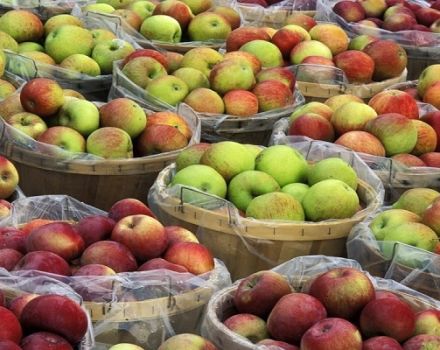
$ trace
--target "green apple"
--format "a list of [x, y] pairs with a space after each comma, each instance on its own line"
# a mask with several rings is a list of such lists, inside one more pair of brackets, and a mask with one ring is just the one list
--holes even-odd
[[19, 45], [15, 39], [12, 36], [5, 32], [1, 31], [0, 32], [0, 49], [7, 49], [14, 52], [19, 52]]
[[146, 38], [150, 40], [163, 41], [161, 42], [177, 43], [181, 41], [182, 31], [180, 25], [178, 21], [172, 17], [164, 15], [154, 15], [144, 20], [142, 24], [140, 29], [140, 33]]
[[144, 89], [153, 80], [159, 77], [166, 76], [167, 72], [163, 65], [155, 59], [151, 57], [136, 57], [124, 65], [122, 72], [132, 81], [137, 85]]
[[0, 18], [0, 31], [4, 32], [10, 35], [18, 43], [26, 41], [38, 41], [42, 38], [44, 33], [43, 24], [38, 16], [30, 11], [24, 10], [10, 10], [3, 14]]
[[[172, 180], [171, 185], [181, 185], [195, 188], [203, 192], [223, 198], [225, 198], [227, 191], [227, 185], [223, 177], [213, 168], [205, 165], [197, 164], [193, 165], [190, 165], [181, 170], [176, 173]], [[183, 191], [183, 200], [186, 202], [194, 202], [206, 200], [206, 196], [196, 194], [189, 191]]]
[[239, 89], [244, 90], [250, 90], [255, 85], [256, 81], [252, 68], [249, 64], [240, 61], [226, 60], [215, 65], [211, 70], [209, 78], [211, 88], [220, 94], [223, 95], [230, 91]]
[[187, 67], [194, 68], [202, 72], [205, 76], [209, 77], [211, 70], [215, 65], [223, 60], [223, 56], [217, 51], [213, 49], [204, 47], [200, 47], [189, 50], [185, 53], [180, 64], [180, 67]]
[[292, 183], [286, 185], [282, 187], [281, 191], [288, 194], [292, 196], [296, 199], [301, 203], [305, 195], [308, 191], [310, 187], [306, 184], [300, 183]]
[[274, 178], [278, 183], [282, 187], [290, 183], [300, 182], [304, 182], [307, 180], [308, 166], [307, 162], [300, 152], [293, 148], [285, 145], [274, 145], [276, 146], [271, 146], [263, 150], [255, 159], [255, 169], [266, 172]]
[[106, 159], [124, 159], [133, 158], [133, 145], [129, 134], [120, 128], [110, 127], [102, 127], [92, 132], [88, 137], [86, 141], [86, 146], [87, 152]]
[[149, 1], [143, 0], [139, 1], [136, 1], [129, 4], [127, 8], [131, 10], [137, 14], [142, 20], [144, 20], [149, 17], [153, 15], [152, 14], [156, 5]]
[[253, 40], [248, 42], [241, 46], [239, 50], [242, 51], [247, 52], [256, 56], [261, 63], [263, 68], [280, 67], [284, 65], [284, 61], [281, 52], [277, 46], [272, 43], [268, 41], [262, 40]]
[[175, 106], [179, 103], [183, 101], [189, 92], [188, 87], [185, 82], [180, 79], [176, 77], [171, 75], [167, 75], [155, 79], [150, 82], [146, 88], [146, 92], [152, 97], [157, 99], [172, 106]]
[[229, 22], [222, 16], [218, 14], [211, 12], [205, 12], [197, 15], [191, 20], [188, 26], [188, 33], [190, 40], [195, 41], [223, 40], [226, 40], [231, 31], [231, 26]]
[[357, 194], [352, 188], [342, 181], [335, 179], [328, 179], [319, 182], [310, 187], [310, 188], [304, 197], [302, 203], [305, 213], [307, 219], [315, 222], [330, 219], [343, 219], [352, 217], [357, 211], [359, 207], [359, 199]]
[[244, 146], [250, 151], [254, 156], [255, 159], [263, 150], [265, 148], [259, 145], [251, 144], [244, 144]]
[[371, 120], [377, 117], [377, 114], [375, 110], [367, 104], [358, 102], [348, 102], [335, 110], [331, 118], [331, 122], [336, 132], [341, 135], [347, 132], [352, 131], [358, 130], [362, 131], [369, 120]]
[[196, 88], [187, 95], [183, 102], [191, 107], [195, 111], [201, 113], [223, 114], [225, 110], [225, 106], [222, 97], [218, 93], [211, 89], [205, 88]]
[[56, 15], [50, 18], [45, 22], [44, 27], [46, 37], [51, 31], [52, 31], [56, 28], [61, 26], [64, 25], [72, 25], [82, 27], [84, 27], [83, 22], [79, 18], [72, 15], [66, 14], [59, 14], [61, 15]]
[[375, 37], [370, 35], [364, 34], [357, 36], [350, 40], [350, 42], [348, 48], [350, 50], [357, 50], [361, 51], [369, 44], [374, 41], [378, 40], [379, 39]]
[[333, 57], [331, 50], [324, 44], [319, 41], [313, 40], [309, 40], [301, 42], [295, 46], [292, 50], [290, 54], [290, 62], [293, 64], [300, 64], [306, 57], [313, 56], [318, 56], [330, 59], [334, 58]]
[[11, 95], [17, 90], [15, 86], [8, 81], [3, 79], [0, 79], [0, 100], [2, 100], [7, 97]]
[[97, 62], [88, 56], [81, 54], [74, 54], [67, 57], [59, 64], [60, 67], [77, 72], [83, 74], [91, 76], [98, 76], [101, 72], [100, 67]]
[[113, 62], [115, 61], [123, 59], [136, 50], [132, 47], [132, 45], [126, 41], [121, 39], [114, 39], [107, 41], [99, 42], [93, 49], [91, 57], [97, 62], [100, 67], [102, 74], [112, 74]]
[[419, 77], [418, 83], [417, 86], [417, 90], [420, 96], [424, 96], [425, 92], [429, 86], [440, 80], [440, 64], [435, 64], [429, 66], [423, 70]]
[[385, 232], [394, 227], [404, 223], [413, 222], [420, 222], [422, 217], [410, 211], [402, 209], [390, 209], [382, 212], [375, 217], [371, 222], [369, 226], [374, 235], [377, 240], [383, 240]]
[[232, 178], [228, 187], [228, 198], [239, 210], [246, 211], [247, 208], [250, 202], [256, 197], [267, 193], [279, 191], [280, 187], [274, 178], [264, 172], [253, 170], [249, 170], [240, 173]]
[[173, 75], [179, 78], [186, 83], [190, 91], [200, 87], [209, 88], [210, 86], [208, 78], [200, 71], [194, 68], [188, 67], [183, 67], [174, 71], [172, 74]]
[[176, 159], [176, 170], [178, 171], [190, 165], [199, 164], [202, 156], [205, 151], [210, 147], [210, 143], [205, 143], [201, 143], [192, 145], [186, 148], [180, 152]]
[[116, 9], [123, 8], [124, 8], [130, 4], [134, 0], [97, 0], [96, 3], [107, 4], [111, 6]]
[[113, 13], [116, 9], [110, 5], [109, 4], [99, 3], [95, 3], [93, 4], [89, 4], [81, 9], [85, 12], [89, 12], [87, 11], [101, 13], [105, 14], [109, 14]]
[[281, 220], [304, 221], [305, 217], [303, 208], [298, 200], [288, 194], [281, 192], [272, 192], [270, 193], [264, 194], [254, 198], [249, 204], [246, 211], [246, 217], [250, 217], [261, 220]]
[[6, 118], [6, 122], [15, 128], [19, 130], [32, 138], [37, 139], [41, 134], [47, 130], [47, 126], [43, 119], [38, 116], [38, 115], [26, 112], [22, 112], [13, 115]]
[[222, 175], [226, 181], [230, 181], [233, 177], [242, 172], [248, 170], [253, 170], [255, 165], [254, 156], [246, 147], [239, 143], [231, 141], [222, 141], [211, 145], [204, 153], [201, 159], [201, 164], [210, 166]]
[[34, 42], [23, 42], [18, 45], [18, 53], [33, 52], [37, 51], [38, 52], [44, 52], [44, 48], [41, 44]]
[[71, 128], [63, 126], [54, 126], [49, 128], [38, 136], [37, 141], [48, 144], [52, 145], [57, 146], [67, 151], [74, 152], [81, 152], [81, 153], [85, 151], [85, 141], [83, 136], [75, 130]]
[[79, 53], [90, 56], [94, 45], [94, 41], [91, 33], [86, 29], [72, 25], [65, 25], [56, 28], [45, 38], [45, 51], [58, 63], [62, 62], [63, 60], [71, 55]]
[[58, 113], [58, 119], [59, 125], [70, 127], [86, 137], [94, 131], [99, 128], [99, 109], [90, 101], [74, 98], [69, 98], [62, 106]]
[[393, 209], [404, 209], [412, 212], [420, 216], [424, 213], [424, 212], [434, 201], [440, 194], [440, 193], [435, 190], [427, 188], [413, 188], [404, 192], [399, 198], [393, 205]]
[[91, 29], [90, 31], [92, 35], [94, 42], [95, 45], [101, 42], [110, 40], [117, 39], [117, 36], [109, 30], [101, 28], [96, 28], [98, 29]]
[[189, 6], [193, 14], [196, 15], [200, 13], [204, 12], [211, 8], [214, 5], [213, 0], [180, 0]]
[[308, 103], [307, 103], [295, 109], [293, 113], [289, 116], [289, 121], [291, 122], [301, 115], [308, 113], [314, 113], [319, 115], [327, 119], [328, 120], [330, 120], [333, 114], [333, 110], [328, 106], [326, 104], [319, 102], [313, 101]]
[[337, 179], [342, 181], [349, 185], [352, 189], [356, 190], [358, 185], [358, 178], [356, 173], [354, 169], [345, 161], [339, 158], [330, 157], [330, 158], [324, 159], [316, 163], [309, 169], [308, 178], [308, 182], [310, 186], [311, 186], [323, 180], [330, 179]]

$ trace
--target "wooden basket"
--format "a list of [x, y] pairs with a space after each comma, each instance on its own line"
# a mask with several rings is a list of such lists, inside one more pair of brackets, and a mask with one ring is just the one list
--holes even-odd
[[408, 72], [408, 80], [414, 80], [418, 79], [423, 70], [427, 67], [434, 64], [438, 64], [440, 59], [440, 54], [438, 46], [430, 47], [406, 47], [404, 46], [408, 56], [408, 62], [407, 66]]
[[[169, 225], [173, 224], [185, 227], [193, 232], [199, 232], [198, 237], [201, 243], [207, 246], [213, 254], [224, 262], [231, 274], [232, 281], [260, 270], [267, 269], [298, 256], [316, 254], [339, 256], [346, 256], [346, 239], [352, 227], [380, 206], [376, 191], [368, 183], [360, 182], [358, 188], [358, 194], [361, 200], [366, 206], [365, 210], [354, 218], [315, 223], [311, 222], [277, 222], [265, 221], [241, 218], [239, 223], [228, 213], [205, 209], [189, 204], [184, 203], [177, 197], [167, 196], [156, 203], [152, 204], [157, 206], [158, 215], [165, 224]], [[172, 169], [169, 167], [160, 173], [157, 179], [157, 184], [166, 184]]]

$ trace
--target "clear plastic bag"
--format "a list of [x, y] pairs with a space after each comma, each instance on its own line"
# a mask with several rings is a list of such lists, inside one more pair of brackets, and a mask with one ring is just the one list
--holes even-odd
[[237, 208], [227, 200], [201, 192], [193, 188], [179, 185], [170, 187], [169, 184], [176, 170], [174, 165], [165, 168], [159, 175], [154, 186], [150, 189], [148, 201], [150, 207], [161, 220], [168, 225], [176, 224], [192, 230], [201, 242], [210, 248], [227, 266], [234, 280], [258, 270], [270, 268], [296, 256], [314, 254], [345, 255], [345, 241], [351, 227], [357, 222], [361, 221], [370, 213], [375, 211], [383, 202], [384, 191], [381, 181], [367, 165], [353, 152], [336, 145], [320, 142], [303, 141], [290, 146], [296, 149], [309, 161], [313, 162], [330, 157], [338, 157], [347, 161], [356, 171], [360, 180], [365, 185], [359, 186], [358, 193], [365, 207], [351, 218], [343, 220], [327, 220], [319, 222], [260, 220], [242, 217]]
[[[67, 284], [83, 298], [83, 304], [88, 311], [93, 322], [93, 327], [98, 349], [105, 349], [114, 344], [124, 342], [134, 343], [149, 349], [156, 349], [165, 338], [181, 332], [197, 332], [200, 325], [203, 310], [213, 292], [230, 285], [230, 276], [222, 262], [216, 259], [214, 270], [198, 276], [187, 273], [179, 273], [162, 269], [149, 271], [122, 273], [112, 276], [90, 277], [79, 276], [65, 277], [31, 271], [14, 272], [14, 274], [32, 277], [42, 275], [50, 276], [61, 282]], [[74, 222], [91, 215], [106, 215], [105, 212], [68, 196], [60, 195], [49, 195], [24, 198], [13, 202], [12, 216], [0, 221], [0, 227], [9, 226], [17, 227], [33, 219], [40, 218]], [[23, 284], [27, 280], [23, 278]]]
[[[236, 281], [233, 286], [220, 291], [214, 294], [208, 305], [202, 330], [202, 335], [215, 343], [220, 349], [237, 350], [269, 350], [267, 346], [258, 346], [252, 343], [243, 337], [239, 336], [223, 325], [222, 321], [236, 312], [233, 308], [233, 293], [240, 281]], [[272, 270], [287, 277], [292, 287], [299, 292], [307, 292], [309, 282], [316, 276], [334, 268], [347, 267], [363, 270], [357, 261], [348, 259], [318, 255], [294, 258], [276, 267]], [[376, 289], [390, 291], [398, 295], [412, 306], [415, 310], [436, 309], [440, 309], [440, 301], [420, 293], [392, 280], [373, 277], [366, 272]], [[270, 350], [275, 350], [281, 349], [275, 346], [271, 346]]]

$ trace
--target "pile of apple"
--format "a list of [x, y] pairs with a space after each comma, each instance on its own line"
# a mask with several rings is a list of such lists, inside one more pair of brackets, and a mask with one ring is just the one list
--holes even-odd
[[0, 215], [0, 219], [5, 217], [10, 214], [11, 207], [10, 198], [16, 190], [18, 186], [19, 180], [19, 175], [17, 170], [13, 163], [6, 158], [0, 155]]
[[[217, 350], [217, 348], [208, 340], [198, 335], [194, 334], [186, 333], [182, 333], [169, 338], [161, 344], [157, 350]], [[137, 345], [128, 343], [120, 343], [122, 344], [117, 344], [109, 348], [109, 350], [147, 350]]]
[[[0, 17], [0, 47], [16, 52], [37, 62], [56, 66], [73, 71], [72, 77], [76, 77], [78, 73], [93, 76], [111, 74], [113, 61], [125, 58], [129, 54], [135, 50], [129, 42], [118, 38], [111, 31], [104, 29], [87, 29], [81, 19], [67, 14], [57, 15], [49, 19], [43, 24], [39, 17], [29, 11], [23, 10], [12, 10], [7, 12]], [[19, 62], [11, 62], [7, 69], [18, 74], [24, 69], [20, 67]]]
[[417, 102], [413, 96], [406, 92], [392, 89], [382, 91], [371, 98], [368, 104], [364, 103], [361, 99], [353, 95], [338, 95], [330, 98], [323, 103], [317, 102], [311, 102], [298, 108], [289, 118], [290, 125], [288, 131], [288, 135], [300, 135], [319, 140], [333, 142], [359, 152], [382, 157], [387, 156], [407, 166], [423, 166], [440, 167], [440, 155], [438, 151], [440, 147], [440, 136], [438, 126], [440, 112], [435, 111], [420, 115]]
[[[254, 145], [244, 145], [229, 141], [212, 144], [199, 144], [182, 151], [176, 160], [177, 171], [169, 186], [180, 185], [195, 188], [205, 193], [227, 199], [233, 203], [243, 216], [264, 220], [315, 221], [350, 218], [361, 208], [356, 190], [358, 186], [358, 176], [350, 165], [340, 158], [328, 158], [309, 166], [303, 155], [293, 148], [283, 145], [272, 146], [264, 149]], [[190, 194], [184, 196], [184, 201], [195, 202], [204, 195]]]
[[[214, 267], [214, 260], [209, 250], [200, 244], [193, 233], [181, 227], [175, 226], [163, 226], [145, 204], [136, 199], [128, 198], [117, 202], [112, 206], [107, 215], [92, 215], [84, 217], [76, 223], [42, 218], [33, 219], [18, 227], [0, 227], [0, 266], [10, 271], [35, 270], [66, 276], [111, 276], [121, 272], [142, 271], [166, 269], [182, 273], [202, 274], [211, 271]], [[80, 288], [76, 291], [86, 300], [93, 300], [99, 293], [90, 292], [88, 288]]]
[[150, 49], [144, 49], [138, 50], [126, 58], [122, 64], [122, 73], [151, 96], [162, 101], [174, 106], [181, 102], [188, 104], [196, 111], [201, 113], [226, 114], [239, 117], [247, 117], [252, 116], [260, 112], [264, 112], [293, 105], [294, 101], [295, 79], [294, 73], [290, 69], [283, 67], [278, 67], [262, 70], [262, 62], [254, 55], [243, 51], [229, 52], [224, 55], [210, 48], [192, 48], [181, 57], [179, 64], [171, 66], [165, 55]]
[[[439, 241], [440, 233], [440, 193], [435, 190], [427, 188], [413, 188], [403, 193], [397, 201], [393, 204], [392, 209], [386, 210], [375, 216], [369, 226], [375, 237], [379, 241], [386, 241], [399, 242], [440, 254], [440, 245]], [[393, 247], [384, 245], [384, 254], [390, 257]]]
[[417, 82], [417, 86], [414, 88], [409, 88], [404, 91], [408, 92], [416, 99], [432, 105], [438, 109], [440, 109], [440, 64], [435, 64], [429, 66], [422, 71]]
[[239, 13], [232, 8], [221, 6], [214, 6], [214, 0], [167, 0], [159, 2], [141, 1], [125, 1], [103, 0], [96, 3], [85, 6], [83, 11], [89, 11], [102, 12], [120, 16], [128, 24], [148, 40], [170, 43], [178, 43], [184, 41], [202, 41], [219, 40], [224, 41], [232, 29], [239, 27], [241, 21]]
[[135, 156], [144, 156], [177, 150], [187, 146], [192, 136], [192, 130], [184, 118], [173, 112], [157, 112], [148, 116], [142, 108], [135, 102], [127, 98], [121, 98], [113, 100], [98, 107], [77, 93], [63, 90], [56, 81], [44, 78], [36, 78], [26, 83], [20, 92], [19, 97], [12, 97], [0, 103], [0, 112], [7, 123], [40, 142], [60, 147], [65, 150], [72, 152], [86, 152], [107, 159], [114, 159], [131, 158]]
[[85, 311], [81, 306], [71, 299], [63, 295], [51, 294], [40, 295], [34, 294], [23, 294], [14, 298], [7, 303], [0, 287], [0, 349], [5, 350], [27, 350], [46, 349], [73, 350], [82, 341], [88, 330], [88, 319]]
[[439, 332], [440, 310], [434, 309], [416, 310], [398, 294], [384, 290], [376, 290], [368, 276], [355, 268], [343, 267], [332, 269], [311, 279], [305, 291], [297, 292], [289, 284], [286, 277], [272, 271], [261, 271], [253, 274], [242, 280], [233, 293], [233, 303], [237, 313], [223, 321], [224, 325], [232, 331], [258, 345], [265, 345], [274, 349], [297, 350], [423, 350], [440, 348], [440, 336]]
[[440, 33], [440, 1], [435, 1], [431, 3], [430, 7], [425, 7], [415, 1], [407, 0], [364, 0], [358, 1], [344, 0], [336, 3], [333, 7], [333, 11], [347, 22], [356, 22], [361, 25], [376, 28], [381, 28], [385, 30], [394, 32], [414, 30], [428, 32]]

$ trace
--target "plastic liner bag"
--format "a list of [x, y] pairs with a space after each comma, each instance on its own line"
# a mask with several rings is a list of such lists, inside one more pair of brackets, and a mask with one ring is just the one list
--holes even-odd
[[[187, 273], [179, 273], [162, 269], [149, 271], [122, 273], [112, 276], [91, 277], [77, 276], [68, 277], [53, 275], [56, 279], [67, 284], [83, 298], [83, 304], [88, 311], [92, 320], [97, 343], [111, 345], [123, 342], [135, 343], [149, 349], [156, 349], [165, 338], [181, 332], [197, 332], [204, 307], [214, 291], [224, 288], [230, 284], [229, 274], [222, 262], [216, 259], [213, 271], [197, 276]], [[81, 202], [71, 197], [62, 195], [49, 195], [24, 198], [14, 202], [12, 214], [9, 218], [0, 221], [0, 227], [11, 226], [17, 227], [33, 219], [40, 218], [74, 222], [91, 215], [107, 215], [103, 211]]]
[[[213, 342], [219, 349], [238, 350], [283, 350], [276, 346], [266, 346], [253, 344], [245, 338], [236, 334], [223, 325], [222, 321], [236, 312], [233, 305], [233, 294], [240, 281], [237, 281], [234, 285], [218, 292], [212, 297], [208, 305], [202, 329], [202, 335]], [[354, 260], [320, 255], [297, 257], [278, 266], [272, 270], [285, 276], [295, 291], [306, 293], [311, 281], [317, 276], [332, 269], [344, 267], [354, 268], [362, 271], [362, 268], [358, 262]], [[370, 279], [377, 290], [383, 290], [393, 292], [410, 304], [414, 310], [419, 311], [427, 309], [440, 309], [440, 301], [418, 292], [392, 280], [374, 277], [365, 272]]]
[[378, 241], [369, 227], [372, 221], [380, 212], [390, 209], [392, 207], [382, 207], [377, 212], [370, 215], [362, 222], [353, 227], [347, 240], [347, 247], [348, 257], [359, 261], [363, 268], [374, 275], [392, 279], [422, 292], [435, 298], [440, 299], [440, 255], [419, 248], [395, 241]]
[[[39, 62], [20, 54], [9, 51], [5, 51], [7, 58], [6, 70], [13, 74], [17, 75], [27, 81], [39, 77], [54, 79], [64, 88], [74, 89], [86, 95], [86, 97], [94, 99], [107, 100], [107, 95], [111, 85], [112, 79], [112, 74], [105, 74], [94, 77], [55, 65]], [[106, 29], [114, 33], [120, 40], [124, 40], [128, 42], [135, 48], [140, 48], [137, 44], [121, 34], [121, 30], [113, 24], [103, 20], [101, 16], [92, 12], [89, 12], [79, 17], [82, 21], [87, 29], [95, 29], [99, 28]]]
[[91, 2], [93, 2], [89, 0], [4, 0], [0, 2], [0, 13], [6, 12], [13, 9], [22, 9], [31, 11], [36, 14], [43, 19], [47, 19], [55, 15], [62, 14], [68, 14], [71, 12], [75, 5], [84, 6]]
[[[4, 74], [3, 75], [0, 79], [8, 82], [13, 85], [16, 90], [20, 91], [22, 87], [25, 83], [26, 81], [19, 76], [5, 70]], [[4, 100], [4, 98], [0, 98], [0, 101]]]
[[[250, 117], [239, 117], [223, 114], [197, 113], [201, 120], [202, 128], [202, 139], [211, 142], [216, 142], [226, 140], [233, 140], [238, 142], [260, 144], [267, 144], [274, 123], [279, 119], [292, 113], [294, 109], [304, 103], [304, 99], [296, 86], [294, 94], [294, 102], [292, 105], [270, 111], [258, 113]], [[155, 111], [168, 110], [172, 110], [177, 107], [168, 104], [156, 98], [137, 85], [126, 76], [122, 71], [122, 62], [119, 61], [114, 64], [113, 75], [113, 81], [109, 96], [109, 100], [119, 98], [124, 96], [132, 99], [144, 107]], [[290, 70], [294, 70], [293, 67], [285, 67]]]
[[[56, 294], [66, 296], [78, 303], [82, 305], [82, 298], [71, 287], [55, 278], [57, 276], [51, 274], [39, 273], [36, 271], [18, 271], [11, 273], [0, 267], [0, 289], [5, 295], [7, 300], [11, 300], [16, 297], [29, 293], [42, 295], [51, 294]], [[76, 350], [90, 350], [95, 348], [93, 328], [90, 318], [86, 309], [85, 310], [83, 304], [82, 306], [88, 317], [88, 329], [86, 335], [80, 344], [76, 348]]]
[[[431, 167], [409, 167], [388, 157], [381, 157], [363, 153], [359, 153], [360, 158], [370, 167], [381, 180], [385, 189], [385, 203], [390, 203], [395, 201], [405, 190], [416, 187], [428, 187], [436, 189], [440, 189], [440, 169]], [[283, 118], [275, 123], [270, 141], [270, 145], [279, 144], [286, 144], [293, 145], [307, 141], [313, 142], [310, 138], [303, 136], [298, 136], [288, 135], [290, 123], [288, 118]], [[421, 115], [437, 110], [431, 105], [418, 102], [419, 110]]]
[[168, 166], [159, 175], [154, 185], [149, 191], [148, 202], [150, 207], [164, 224], [171, 225], [179, 225], [189, 229], [196, 234], [200, 241], [213, 251], [214, 255], [224, 261], [234, 280], [259, 270], [271, 268], [296, 256], [315, 254], [346, 256], [345, 244], [347, 236], [352, 226], [377, 209], [383, 202], [384, 191], [381, 181], [367, 165], [353, 152], [329, 143], [304, 141], [291, 146], [304, 156], [308, 161], [313, 162], [330, 157], [340, 157], [353, 166], [359, 178], [358, 194], [365, 207], [351, 218], [342, 220], [327, 220], [319, 222], [260, 220], [242, 217], [238, 209], [229, 201], [200, 191], [190, 187], [178, 185], [170, 187], [169, 185], [176, 171], [175, 165]]

